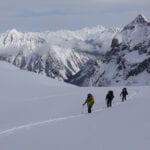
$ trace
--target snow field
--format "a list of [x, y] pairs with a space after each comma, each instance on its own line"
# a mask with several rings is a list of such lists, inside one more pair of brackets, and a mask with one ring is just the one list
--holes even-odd
[[[0, 149], [5, 150], [42, 150], [40, 149], [49, 150], [49, 149], [56, 150], [85, 150], [111, 150], [142, 150], [140, 149], [149, 150], [150, 146], [150, 120], [149, 115], [150, 111], [149, 106], [149, 92], [150, 88], [149, 86], [133, 87], [127, 87], [129, 94], [126, 102], [122, 103], [119, 95], [123, 87], [116, 87], [80, 88], [50, 79], [43, 76], [28, 72], [19, 70], [12, 66], [1, 62], [0, 65], [0, 72], [1, 76], [0, 81], [0, 92], [1, 90], [0, 99]], [[82, 105], [88, 93], [91, 93], [95, 96], [96, 102], [93, 108], [93, 114], [87, 114], [86, 106], [82, 111]], [[108, 90], [113, 90], [115, 96], [112, 108], [107, 109], [105, 105], [105, 97]]]

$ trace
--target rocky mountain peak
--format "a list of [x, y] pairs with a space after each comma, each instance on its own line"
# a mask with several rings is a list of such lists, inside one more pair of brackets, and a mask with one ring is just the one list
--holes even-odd
[[134, 23], [143, 24], [148, 23], [148, 21], [144, 15], [140, 14], [131, 22]]
[[123, 28], [123, 30], [131, 30], [135, 28], [135, 26], [140, 26], [138, 25], [142, 26], [141, 25], [145, 26], [149, 25], [149, 22], [144, 15], [140, 14], [134, 19], [134, 20]]
[[90, 28], [86, 28], [76, 31], [71, 31], [65, 30], [54, 32], [31, 33], [29, 32], [27, 33], [19, 32], [15, 29], [10, 30], [5, 33], [0, 34], [0, 60], [6, 61], [15, 65], [21, 69], [43, 74], [49, 77], [54, 78], [59, 80], [63, 80], [76, 85], [83, 86], [89, 86], [132, 85], [150, 85], [147, 81], [150, 81], [150, 23], [144, 16], [140, 14], [131, 22], [122, 29], [118, 29], [114, 28], [107, 29], [101, 26]]

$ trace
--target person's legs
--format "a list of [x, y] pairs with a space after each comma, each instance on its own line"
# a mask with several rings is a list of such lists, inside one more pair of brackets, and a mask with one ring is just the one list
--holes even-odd
[[125, 101], [126, 99], [126, 94], [124, 97]]
[[88, 109], [88, 113], [91, 113], [91, 106], [89, 106]]
[[107, 102], [107, 107], [111, 107], [111, 100], [109, 98]]
[[126, 95], [123, 95], [122, 100], [123, 103], [126, 99]]
[[93, 104], [90, 104], [92, 105], [88, 106], [88, 113], [91, 113], [92, 112], [92, 108]]
[[112, 100], [110, 100], [110, 108], [112, 105]]

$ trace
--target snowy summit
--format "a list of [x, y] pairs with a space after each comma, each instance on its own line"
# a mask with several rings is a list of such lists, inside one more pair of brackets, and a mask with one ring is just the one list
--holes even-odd
[[[84, 28], [80, 30], [75, 31], [63, 30], [54, 32], [50, 31], [44, 32], [38, 32], [34, 33], [30, 32], [25, 33], [19, 32], [14, 29], [8, 31], [0, 34], [0, 60], [6, 61], [13, 64], [21, 69], [30, 71], [41, 74], [59, 80], [68, 82], [76, 85], [83, 86], [98, 86], [131, 85], [150, 85], [150, 78], [149, 74], [150, 70], [150, 22], [142, 15], [140, 14], [128, 24], [123, 27], [123, 29], [113, 28], [108, 29], [100, 25], [92, 28]], [[93, 71], [90, 71], [89, 68], [93, 68]]]

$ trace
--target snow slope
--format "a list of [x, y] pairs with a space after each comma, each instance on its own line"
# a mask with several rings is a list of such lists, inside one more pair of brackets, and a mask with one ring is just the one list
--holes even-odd
[[[92, 150], [136, 150], [150, 150], [150, 116], [149, 118], [150, 109], [149, 92], [150, 88], [149, 86], [137, 87], [127, 87], [129, 93], [127, 102], [122, 103], [119, 96], [122, 87], [110, 87], [104, 88], [100, 87], [96, 88], [83, 88], [74, 86], [53, 80], [37, 74], [20, 70], [9, 64], [2, 62], [0, 62], [0, 105], [0, 149], [5, 150], [42, 150], [40, 149], [49, 150], [49, 149], [56, 150]], [[85, 100], [86, 96], [89, 92], [95, 96], [96, 102], [92, 114], [87, 114], [86, 106], [83, 110], [81, 103]], [[113, 107], [109, 109], [106, 108], [104, 99], [107, 91], [113, 89], [115, 94], [115, 98], [113, 102]]]

